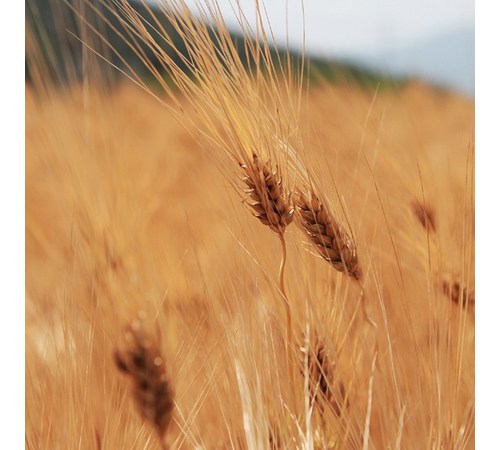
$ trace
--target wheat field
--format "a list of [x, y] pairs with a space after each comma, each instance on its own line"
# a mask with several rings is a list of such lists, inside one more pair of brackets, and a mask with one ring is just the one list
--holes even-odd
[[[242, 119], [229, 134], [217, 108], [207, 108], [207, 99], [202, 97], [203, 116], [189, 98], [192, 89], [173, 97], [157, 94], [162, 103], [126, 80], [111, 90], [92, 85], [74, 85], [41, 93], [26, 85], [26, 449], [189, 449], [264, 448], [365, 449], [471, 449], [474, 445], [474, 102], [415, 81], [396, 88], [369, 90], [351, 85], [322, 83], [303, 89], [279, 82], [247, 111], [230, 97], [223, 104]], [[265, 226], [267, 210], [254, 205], [257, 178], [245, 181], [252, 160], [244, 143], [274, 145], [269, 133], [285, 123], [309, 175], [314, 173], [314, 182], [302, 184], [287, 168], [291, 161], [271, 151], [262, 157], [276, 183], [274, 188], [289, 206], [290, 218], [278, 226]], [[349, 269], [343, 252], [336, 264], [325, 257], [326, 243], [315, 244], [298, 218], [305, 208], [295, 196], [297, 187], [315, 189], [355, 252], [356, 271]], [[274, 124], [266, 114], [269, 94], [281, 92], [280, 99], [301, 98], [300, 103], [290, 102], [292, 114]], [[247, 172], [221, 151], [223, 144], [241, 139]], [[286, 267], [282, 267], [280, 236], [286, 247]], [[269, 86], [268, 78], [256, 79], [258, 86]], [[235, 87], [250, 90], [251, 79]], [[182, 109], [182, 115], [169, 113], [169, 107]], [[330, 243], [340, 245], [338, 230]], [[309, 231], [320, 222], [318, 213]]]

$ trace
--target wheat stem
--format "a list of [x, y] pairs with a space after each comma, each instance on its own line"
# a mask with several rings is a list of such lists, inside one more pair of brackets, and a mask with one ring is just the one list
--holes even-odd
[[289, 376], [293, 386], [295, 380], [290, 352], [290, 349], [292, 345], [292, 329], [291, 310], [288, 298], [285, 290], [284, 277], [284, 271], [286, 263], [287, 254], [286, 249], [286, 243], [284, 238], [284, 234], [279, 233], [279, 236], [282, 249], [282, 257], [279, 270], [279, 286], [284, 302], [286, 314], [286, 338], [285, 349], [287, 364], [289, 372]]

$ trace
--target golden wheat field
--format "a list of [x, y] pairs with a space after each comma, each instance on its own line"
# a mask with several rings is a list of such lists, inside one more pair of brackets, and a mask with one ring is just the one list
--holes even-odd
[[[230, 88], [218, 87], [208, 62], [206, 79], [225, 99], [219, 103], [209, 97], [201, 97], [202, 115], [190, 99], [191, 87], [174, 99], [159, 93], [160, 100], [183, 111], [175, 116], [156, 99], [128, 81], [108, 90], [91, 85], [77, 85], [41, 93], [26, 85], [26, 449], [470, 449], [474, 447], [474, 102], [414, 81], [398, 88], [367, 90], [351, 85], [322, 83], [303, 89], [267, 79], [244, 79]], [[284, 139], [289, 136], [298, 154], [255, 153]], [[285, 104], [293, 111], [272, 122], [273, 93], [281, 99], [302, 98]], [[220, 150], [228, 143], [241, 146], [239, 162]], [[231, 93], [242, 88], [251, 106], [241, 106]], [[270, 87], [261, 97], [251, 98], [264, 87]]]

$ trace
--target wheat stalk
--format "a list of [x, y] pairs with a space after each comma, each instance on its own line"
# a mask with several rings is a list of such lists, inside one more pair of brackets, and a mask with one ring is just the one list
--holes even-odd
[[171, 420], [174, 406], [173, 397], [173, 390], [165, 368], [165, 361], [158, 348], [143, 332], [137, 320], [132, 326], [128, 327], [125, 336], [126, 347], [121, 351], [115, 349], [114, 356], [116, 367], [131, 378], [133, 385], [132, 393], [139, 411], [144, 420], [150, 423], [158, 434], [163, 450], [168, 448], [164, 438]]
[[286, 227], [293, 221], [294, 209], [290, 196], [284, 188], [282, 178], [277, 165], [274, 170], [269, 159], [265, 162], [254, 152], [251, 160], [240, 164], [245, 176], [243, 180], [246, 186], [245, 192], [248, 198], [247, 203], [250, 207], [254, 216], [278, 235], [282, 249], [282, 258], [279, 270], [279, 286], [285, 306], [287, 329], [287, 339], [285, 349], [290, 378], [293, 383], [294, 377], [290, 355], [290, 347], [292, 343], [292, 326], [290, 304], [285, 290], [284, 275], [287, 254], [284, 236]]

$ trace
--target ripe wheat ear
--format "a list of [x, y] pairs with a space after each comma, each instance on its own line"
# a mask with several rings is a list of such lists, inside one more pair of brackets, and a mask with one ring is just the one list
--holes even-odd
[[358, 259], [356, 246], [346, 231], [330, 212], [324, 202], [312, 190], [308, 196], [300, 191], [297, 203], [297, 215], [299, 227], [307, 235], [309, 239], [323, 258], [327, 261], [338, 271], [343, 272], [356, 280], [362, 279], [362, 271]]
[[370, 325], [377, 329], [376, 323], [369, 316], [366, 309], [366, 300], [364, 288], [362, 284], [363, 272], [359, 262], [356, 245], [348, 233], [328, 208], [326, 204], [312, 187], [308, 194], [298, 190], [298, 198], [296, 204], [296, 216], [299, 227], [308, 238], [322, 257], [338, 271], [346, 274], [357, 282], [361, 289], [361, 298], [364, 316]]
[[150, 423], [154, 428], [160, 440], [162, 449], [167, 449], [168, 447], [164, 440], [165, 435], [171, 422], [174, 405], [173, 399], [174, 395], [170, 380], [165, 370], [165, 361], [158, 348], [151, 339], [146, 336], [140, 326], [139, 322], [135, 321], [127, 330], [125, 334], [126, 347], [121, 351], [115, 350], [114, 357], [117, 368], [131, 378], [133, 385], [132, 393], [139, 411], [144, 420]]
[[249, 204], [254, 215], [264, 224], [280, 236], [284, 235], [286, 227], [293, 221], [294, 209], [283, 187], [282, 179], [278, 170], [273, 170], [270, 161], [263, 162], [258, 155], [254, 153], [250, 163], [242, 163], [241, 166], [245, 174], [244, 181], [247, 187], [246, 192], [253, 202]]

